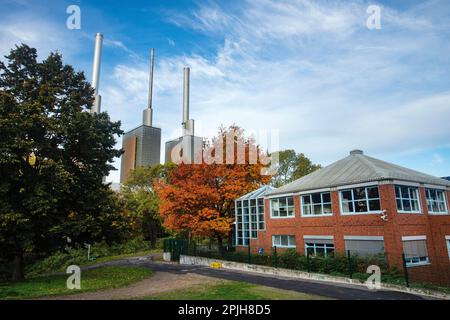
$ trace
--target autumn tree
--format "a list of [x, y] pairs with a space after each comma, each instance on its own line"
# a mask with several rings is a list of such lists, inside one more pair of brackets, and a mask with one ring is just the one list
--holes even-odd
[[156, 191], [160, 199], [160, 213], [164, 220], [164, 226], [169, 229], [188, 236], [198, 236], [216, 238], [220, 246], [229, 234], [234, 217], [234, 200], [270, 181], [270, 176], [264, 174], [264, 164], [259, 161], [253, 163], [251, 153], [255, 151], [260, 160], [264, 155], [253, 139], [245, 136], [244, 131], [238, 127], [232, 126], [228, 128], [221, 128], [217, 136], [204, 145], [203, 152], [205, 156], [203, 161], [198, 164], [179, 164], [169, 175], [167, 181], [161, 181], [156, 183]]
[[170, 171], [175, 167], [172, 163], [165, 165], [161, 165], [142, 167], [138, 167], [130, 172], [130, 175], [122, 187], [122, 196], [125, 206], [125, 215], [133, 233], [132, 235], [142, 235], [145, 239], [149, 241], [154, 248], [158, 236], [161, 236], [164, 232], [162, 225], [162, 218], [159, 212], [159, 199], [155, 192], [154, 185], [155, 181], [166, 181]]
[[82, 72], [77, 72], [69, 65], [64, 65], [60, 54], [52, 53], [42, 62], [37, 62], [37, 51], [24, 44], [12, 50], [4, 62], [0, 62], [0, 131], [2, 135], [0, 142], [0, 257], [14, 262], [13, 279], [20, 280], [23, 276], [23, 258], [25, 252], [31, 252], [35, 255], [46, 255], [66, 245], [69, 237], [73, 244], [101, 240], [111, 241], [119, 238], [123, 222], [120, 205], [116, 196], [102, 180], [113, 168], [112, 161], [122, 153], [115, 148], [115, 136], [121, 134], [120, 122], [111, 122], [107, 113], [89, 114], [93, 101], [93, 90]]

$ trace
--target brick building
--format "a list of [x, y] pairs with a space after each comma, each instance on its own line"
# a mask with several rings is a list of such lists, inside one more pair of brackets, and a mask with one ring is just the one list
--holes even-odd
[[[244, 197], [236, 201], [236, 237], [238, 250], [250, 243], [251, 249], [256, 252], [262, 248], [268, 253], [274, 245], [278, 248], [295, 248], [298, 252], [319, 255], [328, 255], [338, 251], [344, 253], [349, 250], [360, 255], [384, 253], [390, 266], [402, 267], [404, 254], [410, 277], [416, 281], [429, 281], [450, 284], [450, 216], [449, 211], [450, 181], [435, 177], [373, 158], [365, 155], [359, 150], [353, 150], [347, 157], [284, 186], [264, 193], [264, 206], [247, 207], [251, 202]], [[259, 217], [256, 224], [252, 221], [252, 217]], [[252, 210], [258, 210], [253, 215]]]

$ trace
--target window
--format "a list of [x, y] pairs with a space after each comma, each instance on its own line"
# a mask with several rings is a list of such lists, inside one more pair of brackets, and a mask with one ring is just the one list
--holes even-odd
[[403, 237], [403, 248], [405, 257], [406, 265], [411, 266], [425, 264], [429, 263], [429, 261], [426, 243], [426, 237]]
[[258, 230], [265, 230], [265, 212], [264, 199], [262, 198], [258, 198]]
[[363, 187], [344, 190], [340, 192], [341, 200], [341, 212], [344, 214], [360, 213], [364, 213], [379, 212], [381, 209], [380, 199], [379, 195], [379, 191], [377, 185], [372, 187]]
[[249, 209], [250, 215], [250, 237], [253, 238], [257, 238], [257, 233], [258, 227], [257, 216], [256, 199], [251, 199], [250, 201], [249, 199], [250, 205]]
[[294, 215], [294, 203], [293, 196], [288, 196], [290, 197], [284, 197], [273, 199], [271, 199], [271, 217], [281, 218], [286, 217], [293, 217]]
[[302, 206], [302, 215], [306, 216], [323, 215], [331, 215], [332, 211], [331, 206], [331, 196], [330, 192], [326, 192], [322, 193], [315, 193], [301, 196]]
[[450, 260], [450, 236], [446, 236], [445, 238], [447, 246], [449, 257]]
[[304, 238], [305, 244], [305, 255], [314, 256], [322, 256], [324, 257], [333, 256], [334, 252], [334, 244], [333, 239], [305, 238], [307, 237]]
[[447, 206], [446, 202], [445, 191], [444, 190], [432, 189], [427, 189], [425, 190], [426, 194], [426, 197], [427, 205], [429, 213], [447, 213]]
[[417, 187], [402, 186], [395, 186], [395, 190], [397, 206], [398, 211], [401, 212], [420, 213], [419, 198], [419, 193]]
[[346, 251], [350, 251], [351, 254], [355, 254], [360, 256], [371, 255], [377, 255], [384, 254], [384, 241], [382, 237], [355, 237], [350, 236], [344, 237], [345, 243]]
[[265, 230], [264, 207], [264, 198], [257, 198], [259, 199], [241, 200], [236, 200], [236, 245], [248, 245], [250, 238], [257, 238], [257, 230]]
[[295, 236], [293, 235], [274, 235], [272, 236], [273, 246], [276, 247], [296, 248], [295, 240]]

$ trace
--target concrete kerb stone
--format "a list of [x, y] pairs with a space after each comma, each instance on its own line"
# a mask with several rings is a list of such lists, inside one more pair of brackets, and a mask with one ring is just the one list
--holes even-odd
[[[243, 263], [202, 257], [184, 255], [180, 255], [180, 264], [185, 265], [193, 265], [210, 267], [212, 263], [220, 263], [222, 268], [230, 270], [249, 272], [265, 275], [271, 275], [283, 277], [325, 282], [337, 284], [343, 284], [360, 286], [366, 288], [366, 284], [358, 280], [348, 278], [329, 275], [313, 273], [310, 273], [303, 271], [257, 265]], [[409, 293], [441, 299], [450, 300], [450, 295], [448, 294], [426, 289], [408, 288], [403, 286], [391, 284], [381, 283], [381, 289]]]

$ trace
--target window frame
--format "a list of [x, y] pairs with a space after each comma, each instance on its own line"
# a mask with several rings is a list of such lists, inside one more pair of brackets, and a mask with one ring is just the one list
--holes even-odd
[[[296, 248], [296, 239], [295, 235], [281, 235], [277, 234], [279, 235], [272, 235], [272, 247], [281, 248]], [[287, 241], [288, 245], [286, 247], [285, 245], [281, 245], [281, 237], [287, 237]], [[275, 237], [280, 237], [280, 245], [276, 245], [275, 242]], [[290, 240], [289, 242], [290, 237], [293, 237], [294, 244], [290, 244]]]
[[[429, 214], [434, 215], [445, 215], [449, 214], [448, 206], [447, 201], [447, 193], [445, 189], [441, 189], [426, 187], [425, 190], [425, 196], [427, 209]], [[443, 203], [446, 211], [442, 211], [436, 212], [431, 209], [430, 211], [429, 201], [432, 202]], [[443, 201], [435, 201], [428, 198], [430, 191], [441, 192], [442, 192], [443, 196]]]
[[[411, 185], [395, 184], [394, 187], [394, 194], [397, 211], [398, 213], [405, 214], [423, 214], [423, 210], [422, 208], [421, 197], [420, 188], [417, 186]], [[409, 193], [409, 189], [415, 189], [417, 198], [418, 207], [418, 211], [407, 211], [403, 210], [403, 200], [409, 200], [412, 208], [412, 203], [411, 198], [403, 199], [401, 191], [400, 194], [400, 198], [397, 198], [396, 189], [397, 187], [402, 188], [408, 188], [408, 195]], [[397, 200], [400, 200], [402, 204], [402, 210], [399, 209]]]
[[[314, 252], [312, 256], [317, 257], [317, 243], [313, 243], [313, 245], [311, 246], [307, 244], [309, 239], [310, 240], [316, 240], [314, 241], [321, 240], [332, 240], [333, 242], [332, 244], [322, 243], [322, 244], [324, 251], [324, 257], [326, 258], [332, 255], [330, 254], [332, 253], [334, 256], [335, 250], [335, 245], [334, 240], [335, 239], [326, 237], [322, 238], [318, 237], [316, 238], [304, 238], [304, 244], [305, 256], [309, 255], [308, 254], [308, 250], [309, 248], [313, 248]], [[332, 250], [333, 251], [329, 253], [328, 252], [331, 248], [328, 248], [328, 246], [332, 246]]]
[[450, 261], [450, 236], [445, 236], [445, 240], [447, 247], [449, 259]]
[[[300, 216], [303, 217], [320, 217], [333, 216], [332, 198], [332, 194], [331, 191], [324, 191], [322, 192], [313, 192], [304, 194], [300, 194]], [[313, 209], [314, 205], [312, 199], [312, 195], [314, 194], [320, 194], [321, 202], [320, 201], [321, 209], [322, 214], [305, 214], [304, 209], [303, 211], [304, 204], [303, 197], [309, 196], [310, 200], [309, 207], [310, 205], [311, 212], [313, 212]], [[331, 208], [331, 212], [329, 213], [324, 213], [324, 204], [330, 204]], [[323, 194], [329, 194], [330, 196], [330, 202], [324, 202], [323, 198]]]
[[[295, 218], [295, 199], [294, 195], [287, 195], [285, 196], [276, 197], [272, 198], [269, 198], [270, 214], [270, 218], [273, 219], [286, 219]], [[280, 199], [282, 199], [282, 198], [286, 199], [286, 210], [288, 213], [291, 206], [292, 210], [292, 214], [290, 215], [284, 216], [280, 216], [280, 210], [278, 210], [278, 216], [274, 216], [273, 213], [272, 201], [277, 200], [279, 205], [280, 205]], [[288, 198], [289, 198], [292, 197], [292, 206], [288, 205]]]
[[[419, 266], [430, 265], [431, 263], [429, 257], [428, 247], [427, 242], [427, 237], [425, 236], [405, 236], [403, 237], [402, 238], [402, 252], [404, 256], [405, 256], [404, 242], [413, 241], [425, 241], [425, 246], [427, 253], [426, 259], [425, 260], [421, 260], [424, 257], [414, 257], [406, 259], [406, 257], [405, 257], [405, 261], [406, 267], [414, 267]], [[419, 260], [418, 262], [407, 261], [412, 260], [418, 258]]]
[[[339, 190], [339, 198], [340, 214], [345, 216], [358, 215], [377, 214], [381, 214], [383, 211], [381, 207], [381, 196], [379, 188], [379, 185], [375, 184], [374, 185], [360, 186], [351, 187], [347, 188], [343, 188]], [[365, 200], [368, 211], [362, 212], [344, 212], [343, 207], [343, 203], [352, 203], [354, 209], [356, 203], [364, 200], [355, 200], [353, 189], [364, 188], [365, 192]], [[380, 210], [370, 210], [369, 202], [374, 200], [378, 200], [380, 205]], [[378, 198], [370, 198], [369, 199], [367, 189], [377, 188], [378, 192]], [[351, 191], [352, 195], [352, 201], [344, 201], [342, 194], [347, 191]]]

